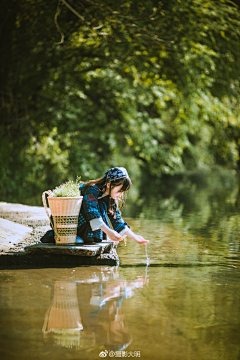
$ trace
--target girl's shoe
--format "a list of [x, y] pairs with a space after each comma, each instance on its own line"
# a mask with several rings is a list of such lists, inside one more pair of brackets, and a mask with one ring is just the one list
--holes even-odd
[[53, 230], [50, 230], [48, 231], [44, 234], [40, 240], [43, 243], [55, 243], [54, 237], [54, 233]]

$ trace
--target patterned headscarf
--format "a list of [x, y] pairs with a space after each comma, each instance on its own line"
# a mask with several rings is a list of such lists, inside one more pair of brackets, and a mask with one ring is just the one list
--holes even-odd
[[105, 172], [106, 183], [111, 182], [111, 181], [123, 178], [129, 178], [129, 176], [127, 170], [123, 167], [117, 167], [109, 169], [108, 169], [106, 173]]

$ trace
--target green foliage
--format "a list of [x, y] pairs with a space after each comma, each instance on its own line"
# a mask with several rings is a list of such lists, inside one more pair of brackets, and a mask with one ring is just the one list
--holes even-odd
[[[57, 13], [55, 3], [43, 0], [31, 2], [27, 0], [3, 0], [0, 6], [0, 24], [2, 37], [0, 45], [1, 95], [0, 125], [1, 139], [0, 145], [1, 193], [5, 198], [40, 193], [60, 182], [75, 178], [77, 173], [81, 173], [83, 180], [100, 177], [109, 167], [124, 164], [133, 176], [136, 168], [154, 177], [216, 166], [239, 170], [240, 135], [239, 94], [240, 71], [239, 66], [240, 15], [238, 6], [227, 0], [181, 0], [177, 1], [133, 0], [124, 2], [108, 0], [97, 2], [90, 0], [76, 1], [59, 1]], [[74, 7], [74, 14], [67, 5]]]
[[71, 180], [67, 181], [69, 182], [64, 183], [57, 187], [53, 190], [52, 195], [54, 197], [76, 197], [80, 196], [80, 191], [79, 186], [81, 183], [80, 178], [79, 178], [74, 182]]

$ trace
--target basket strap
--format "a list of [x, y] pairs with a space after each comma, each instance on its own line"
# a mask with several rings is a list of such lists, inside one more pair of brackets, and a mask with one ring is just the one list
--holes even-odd
[[51, 304], [48, 309], [45, 315], [44, 321], [43, 324], [42, 331], [44, 335], [49, 334], [52, 330], [53, 329], [48, 329], [47, 331], [48, 325], [49, 316], [52, 306], [52, 304]]
[[52, 331], [50, 330], [52, 329], [47, 330], [48, 322], [49, 318], [49, 314], [51, 309], [52, 304], [48, 309], [45, 315], [44, 322], [42, 329], [42, 331], [44, 335]]
[[50, 190], [43, 192], [42, 197], [42, 199], [45, 211], [50, 221], [52, 228], [54, 232], [54, 233], [59, 241], [60, 241], [59, 234], [58, 236], [57, 230], [56, 230], [54, 225], [49, 214], [46, 201], [46, 195], [51, 196], [52, 196], [52, 191]]

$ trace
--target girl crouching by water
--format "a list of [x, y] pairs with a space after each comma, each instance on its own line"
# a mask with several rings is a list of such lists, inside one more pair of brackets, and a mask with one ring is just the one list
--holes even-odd
[[[91, 180], [81, 185], [80, 186], [81, 195], [83, 196], [83, 200], [78, 221], [78, 228], [77, 235], [83, 239], [85, 244], [98, 243], [108, 238], [114, 241], [120, 241], [123, 235], [131, 237], [132, 239], [141, 244], [149, 242], [143, 238], [143, 237], [134, 233], [126, 222], [122, 219], [120, 211], [123, 205], [123, 195], [131, 188], [131, 181], [125, 168], [121, 167], [116, 167], [108, 170], [103, 177], [95, 180]], [[113, 229], [111, 229], [108, 219], [110, 220]], [[118, 204], [120, 202], [120, 209], [119, 211]]]

